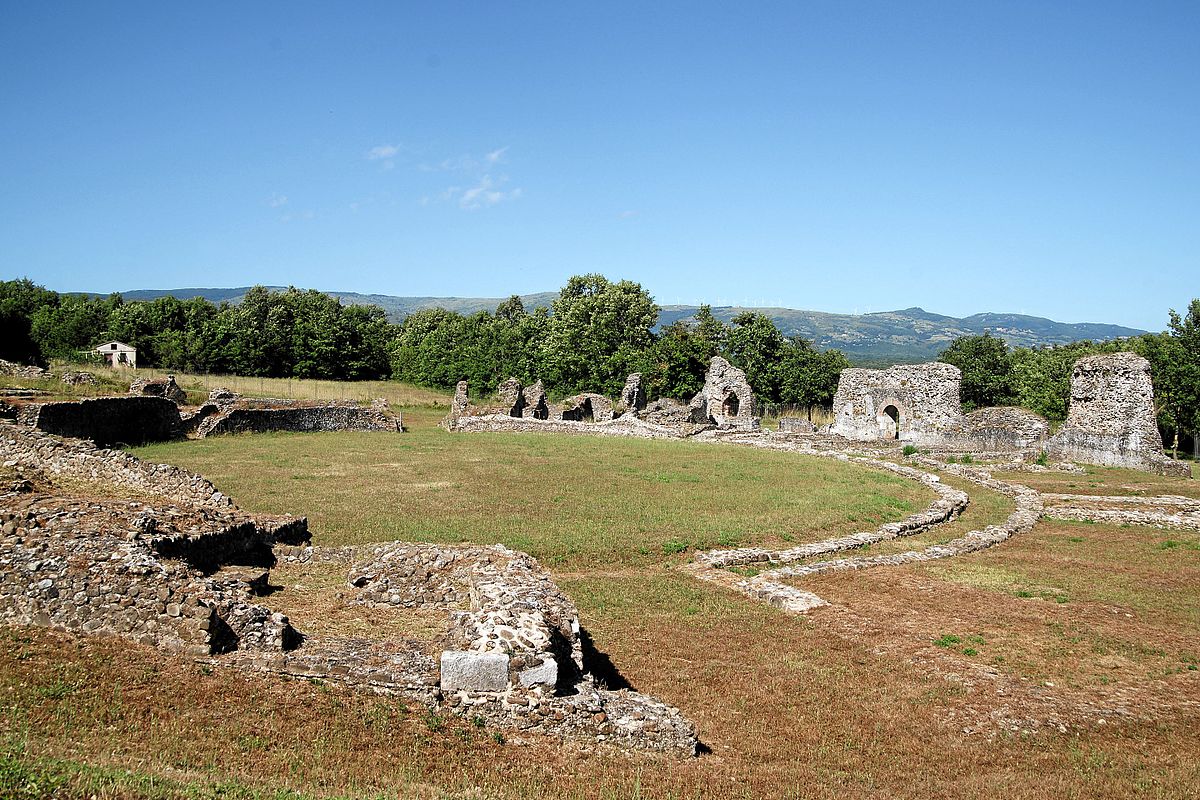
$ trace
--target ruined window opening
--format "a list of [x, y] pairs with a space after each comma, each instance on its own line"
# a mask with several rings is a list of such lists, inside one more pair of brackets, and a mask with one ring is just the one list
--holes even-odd
[[725, 417], [737, 417], [740, 407], [740, 402], [735, 393], [729, 393], [726, 396], [722, 405], [722, 412]]
[[890, 438], [899, 439], [899, 412], [895, 405], [889, 405], [884, 408], [884, 414], [892, 420], [888, 434], [885, 438]]
[[584, 401], [580, 408], [580, 421], [587, 422], [594, 422], [594, 414], [590, 398], [584, 400]]

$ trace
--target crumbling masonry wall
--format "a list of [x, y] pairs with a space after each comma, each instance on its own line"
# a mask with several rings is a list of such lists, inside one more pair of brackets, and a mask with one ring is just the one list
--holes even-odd
[[863, 441], [891, 439], [917, 443], [937, 443], [950, 431], [961, 427], [963, 419], [960, 396], [961, 371], [952, 365], [940, 363], [895, 366], [884, 370], [853, 368], [842, 371], [833, 404], [835, 416], [832, 432], [849, 439]]

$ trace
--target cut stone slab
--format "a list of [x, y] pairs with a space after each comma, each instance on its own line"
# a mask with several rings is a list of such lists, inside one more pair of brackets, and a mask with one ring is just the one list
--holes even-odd
[[518, 678], [521, 686], [530, 687], [541, 685], [552, 687], [556, 685], [558, 677], [558, 664], [553, 658], [546, 658], [540, 665], [529, 668], [519, 673]]
[[443, 691], [456, 691], [460, 690], [498, 692], [506, 691], [509, 685], [508, 670], [510, 657], [503, 654], [446, 650], [442, 652], [440, 660], [441, 673], [440, 684]]

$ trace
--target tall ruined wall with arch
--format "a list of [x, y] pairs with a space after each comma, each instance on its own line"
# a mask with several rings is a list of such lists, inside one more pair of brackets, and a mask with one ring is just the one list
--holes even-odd
[[832, 432], [853, 440], [897, 439], [913, 443], [941, 441], [945, 431], [960, 425], [963, 418], [960, 399], [961, 373], [957, 367], [942, 362], [917, 365], [901, 365], [882, 370], [853, 368], [842, 371], [833, 405], [835, 416]]

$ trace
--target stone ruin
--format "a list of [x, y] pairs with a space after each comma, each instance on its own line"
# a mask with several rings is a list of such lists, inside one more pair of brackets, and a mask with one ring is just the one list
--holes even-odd
[[1075, 461], [1145, 470], [1165, 474], [1190, 475], [1189, 465], [1165, 457], [1160, 433], [1157, 426], [1149, 361], [1133, 353], [1121, 352], [1083, 357], [1076, 362], [1071, 376], [1071, 394], [1067, 420], [1049, 442], [1047, 449], [1051, 456]]
[[620, 396], [620, 403], [626, 411], [642, 411], [646, 406], [647, 400], [641, 373], [633, 373], [628, 376]]
[[499, 385], [497, 393], [498, 401], [500, 406], [508, 416], [517, 417], [523, 416], [524, 402], [521, 383], [515, 378], [510, 377]]
[[173, 402], [177, 405], [182, 406], [187, 404], [187, 396], [185, 391], [176, 383], [174, 375], [169, 375], [162, 379], [136, 379], [131, 382], [129, 394], [135, 396], [146, 396], [163, 397]]
[[539, 379], [533, 385], [522, 388], [522, 417], [545, 420], [550, 418], [550, 410], [543, 382]]
[[834, 402], [835, 421], [829, 432], [856, 441], [898, 440], [943, 450], [979, 453], [1016, 453], [1024, 457], [1042, 454], [1066, 461], [1133, 468], [1171, 475], [1191, 475], [1190, 465], [1164, 457], [1156, 419], [1149, 362], [1132, 352], [1081, 357], [1073, 368], [1068, 418], [1060, 430], [1051, 437], [1049, 422], [1033, 412], [1013, 407], [984, 408], [962, 415], [960, 396], [961, 372], [952, 365], [939, 363], [892, 367], [886, 370], [847, 369], [842, 372]]
[[760, 425], [753, 393], [743, 371], [734, 367], [725, 359], [718, 356], [712, 359], [706, 373], [704, 386], [688, 405], [692, 413], [692, 421], [698, 423], [709, 422], [723, 428], [732, 428], [744, 430], [757, 430]]
[[608, 422], [614, 420], [614, 409], [612, 401], [605, 396], [595, 393], [582, 393], [564, 400], [552, 413], [553, 418], [567, 421], [590, 422]]
[[[500, 546], [451, 546], [393, 543], [372, 548], [313, 548], [304, 518], [248, 516], [200, 475], [165, 465], [147, 464], [124, 452], [100, 449], [85, 441], [57, 437], [17, 424], [0, 424], [0, 462], [21, 479], [0, 489], [0, 620], [12, 624], [41, 626], [81, 634], [117, 636], [181, 653], [216, 666], [321, 679], [374, 693], [403, 694], [425, 704], [504, 728], [685, 756], [697, 752], [696, 728], [676, 709], [629, 689], [606, 689], [589, 674], [577, 609], [532, 557]], [[292, 563], [347, 563], [346, 591], [337, 602], [363, 606], [427, 607], [445, 611], [445, 630], [432, 642], [305, 635], [269, 605], [269, 571], [280, 557]]]
[[277, 431], [311, 432], [318, 431], [403, 431], [402, 416], [380, 398], [367, 408], [346, 400], [323, 403], [301, 400], [244, 398], [226, 389], [213, 389], [208, 402], [196, 409], [182, 411], [174, 401], [162, 396], [137, 394], [120, 397], [101, 397], [72, 401], [23, 404], [16, 412], [16, 419], [27, 426], [57, 435], [90, 440], [101, 446], [124, 444], [132, 445], [183, 438], [189, 434], [198, 438], [231, 433]]
[[894, 366], [884, 370], [853, 368], [842, 371], [833, 403], [835, 419], [831, 432], [852, 440], [865, 441], [887, 439], [916, 443], [930, 443], [940, 441], [946, 430], [961, 425], [962, 417], [960, 394], [961, 372], [956, 366], [942, 363]]
[[744, 373], [717, 356], [711, 362], [703, 389], [686, 406], [672, 399], [659, 399], [647, 404], [640, 372], [628, 376], [617, 407], [610, 398], [598, 393], [585, 392], [553, 404], [548, 403], [544, 386], [540, 380], [531, 386], [522, 388], [519, 381], [511, 377], [499, 386], [497, 404], [478, 406], [470, 404], [466, 380], [458, 383], [449, 414], [442, 425], [451, 430], [531, 430], [661, 438], [689, 436], [715, 428], [725, 432], [758, 430], [760, 426], [755, 400]]

